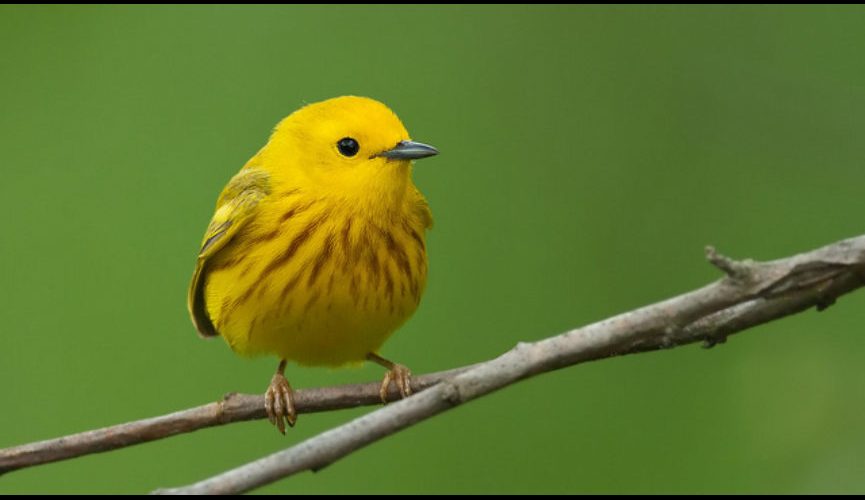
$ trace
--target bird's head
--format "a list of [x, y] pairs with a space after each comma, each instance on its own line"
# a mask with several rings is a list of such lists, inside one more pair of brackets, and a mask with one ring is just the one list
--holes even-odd
[[330, 193], [335, 196], [352, 200], [371, 197], [401, 197], [410, 186], [411, 164], [413, 160], [435, 155], [439, 152], [431, 146], [412, 141], [401, 121], [387, 106], [370, 98], [350, 96], [343, 96], [308, 105], [292, 113], [277, 125], [267, 145], [260, 154], [262, 162], [267, 168], [276, 182], [296, 183], [301, 187], [311, 184], [320, 192]]

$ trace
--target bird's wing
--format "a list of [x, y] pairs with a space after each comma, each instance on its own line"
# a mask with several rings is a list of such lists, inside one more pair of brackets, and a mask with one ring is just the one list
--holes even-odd
[[208, 314], [205, 302], [205, 288], [208, 264], [217, 253], [226, 246], [238, 232], [251, 219], [260, 200], [270, 193], [269, 175], [264, 171], [246, 167], [233, 177], [222, 192], [217, 202], [216, 210], [203, 239], [196, 266], [188, 291], [188, 307], [194, 324], [200, 336], [207, 337], [219, 335]]

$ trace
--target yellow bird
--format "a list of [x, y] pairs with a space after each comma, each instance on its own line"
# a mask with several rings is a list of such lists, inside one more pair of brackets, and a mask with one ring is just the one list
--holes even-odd
[[291, 388], [283, 373], [288, 360], [303, 365], [340, 366], [370, 360], [388, 369], [379, 391], [383, 401], [392, 380], [404, 398], [411, 393], [409, 369], [377, 355], [382, 343], [415, 312], [425, 286], [427, 271], [425, 232], [433, 223], [427, 202], [411, 181], [412, 160], [437, 155], [435, 147], [413, 141], [397, 116], [383, 103], [364, 97], [344, 96], [305, 106], [279, 122], [267, 143], [228, 183], [218, 198], [214, 215], [205, 233], [188, 293], [188, 306], [194, 325], [202, 337], [222, 336], [233, 350], [242, 355], [274, 354], [281, 360], [265, 394], [265, 408], [271, 422], [284, 434], [286, 421], [292, 427], [297, 419]]

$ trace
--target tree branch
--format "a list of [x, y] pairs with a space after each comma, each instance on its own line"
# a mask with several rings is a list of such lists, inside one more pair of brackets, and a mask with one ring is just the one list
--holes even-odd
[[[49, 463], [138, 444], [200, 429], [232, 423], [266, 418], [263, 395], [228, 393], [220, 401], [164, 415], [111, 426], [62, 437], [4, 449], [0, 450], [0, 474], [27, 467]], [[321, 388], [295, 390], [295, 405], [298, 413], [313, 413], [381, 404], [379, 393], [380, 382], [356, 384]], [[471, 367], [464, 367], [412, 378], [412, 388], [422, 390]], [[400, 398], [397, 388], [391, 386], [389, 402]]]
[[[590, 360], [673, 347], [702, 340], [709, 346], [724, 342], [727, 336], [757, 325], [816, 306], [821, 311], [842, 295], [865, 284], [865, 235], [791, 257], [770, 262], [734, 261], [707, 247], [707, 259], [726, 273], [726, 277], [697, 290], [534, 343], [523, 343], [490, 362], [414, 378], [411, 386], [421, 392], [277, 453], [187, 487], [157, 491], [161, 493], [238, 493], [305, 470], [317, 470], [366, 445], [448, 409], [534, 375]], [[0, 473], [153, 440], [206, 427], [265, 417], [262, 395], [228, 394], [222, 401], [166, 415], [26, 445], [0, 450]], [[377, 383], [297, 391], [297, 411], [304, 413], [378, 404]]]

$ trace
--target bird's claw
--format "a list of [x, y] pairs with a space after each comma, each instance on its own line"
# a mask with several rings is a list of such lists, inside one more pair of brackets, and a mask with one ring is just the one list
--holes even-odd
[[402, 398], [408, 397], [412, 394], [411, 383], [411, 372], [406, 366], [398, 364], [394, 364], [392, 368], [385, 374], [380, 389], [380, 397], [383, 403], [387, 403], [387, 394], [391, 381], [395, 382]]
[[273, 377], [269, 386], [265, 394], [265, 408], [269, 421], [278, 428], [281, 433], [285, 435], [286, 423], [292, 428], [295, 424], [297, 416], [294, 404], [294, 398], [292, 389], [284, 375], [277, 373]]

